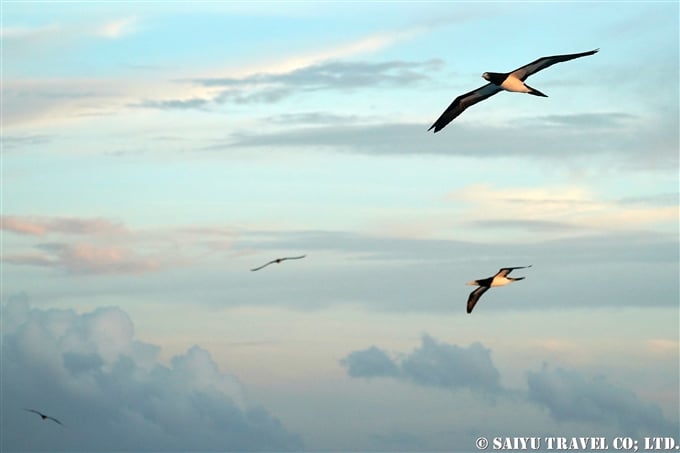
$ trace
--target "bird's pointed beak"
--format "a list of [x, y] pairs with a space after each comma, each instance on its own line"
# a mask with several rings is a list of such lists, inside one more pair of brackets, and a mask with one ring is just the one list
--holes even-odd
[[476, 280], [474, 281], [470, 281], [466, 283], [466, 285], [475, 286], [479, 286]]

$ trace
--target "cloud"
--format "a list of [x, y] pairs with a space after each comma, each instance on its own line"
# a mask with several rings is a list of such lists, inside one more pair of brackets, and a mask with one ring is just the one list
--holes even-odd
[[385, 62], [337, 61], [327, 61], [296, 68], [286, 72], [277, 72], [255, 73], [240, 77], [220, 77], [191, 79], [190, 83], [214, 90], [212, 97], [202, 98], [165, 99], [149, 99], [129, 104], [131, 107], [171, 109], [204, 108], [211, 104], [215, 105], [230, 102], [241, 104], [278, 102], [295, 94], [333, 90], [345, 91], [382, 86], [401, 86], [410, 85], [429, 78], [429, 72], [440, 69], [442, 65], [441, 60], [432, 60], [421, 62], [411, 62], [394, 60]]
[[130, 107], [155, 109], [166, 110], [174, 110], [197, 109], [203, 110], [210, 104], [210, 100], [199, 98], [191, 98], [189, 99], [159, 100], [145, 100], [129, 104]]
[[536, 126], [536, 123], [543, 123], [542, 126], [578, 128], [615, 128], [630, 127], [637, 118], [633, 115], [621, 112], [599, 112], [595, 113], [584, 113], [577, 115], [547, 115], [534, 117], [530, 117], [523, 119], [524, 126]]
[[127, 233], [127, 230], [119, 223], [102, 218], [58, 217], [3, 216], [0, 219], [0, 227], [4, 230], [23, 235], [42, 236], [59, 233], [73, 235], [116, 234]]
[[[627, 114], [614, 112], [593, 114], [588, 112], [563, 115], [561, 122], [552, 127], [536, 127], [542, 120], [526, 124], [521, 114], [515, 115], [511, 124], [490, 118], [465, 118], [438, 134], [427, 133], [427, 129], [439, 112], [434, 110], [432, 116], [416, 123], [411, 120], [400, 122], [399, 118], [405, 118], [403, 111], [383, 110], [382, 120], [369, 119], [353, 124], [290, 128], [268, 132], [237, 131], [225, 141], [225, 147], [266, 147], [321, 150], [328, 149], [338, 152], [376, 156], [436, 155], [474, 157], [482, 159], [523, 157], [550, 162], [560, 162], [568, 167], [578, 163], [596, 164], [598, 158], [616, 156], [620, 168], [668, 169], [677, 167], [677, 127], [666, 118], [640, 120], [631, 125], [624, 121], [612, 121], [609, 117], [618, 118]], [[592, 127], [573, 128], [570, 122], [588, 122]]]
[[479, 343], [473, 343], [466, 348], [439, 342], [427, 335], [423, 335], [420, 347], [398, 361], [390, 359], [386, 353], [374, 346], [365, 350], [352, 352], [339, 363], [346, 368], [351, 377], [390, 377], [408, 380], [424, 386], [444, 388], [454, 390], [465, 388], [494, 394], [501, 390], [499, 373], [491, 361], [490, 350]]
[[134, 32], [138, 21], [136, 17], [121, 18], [87, 24], [59, 23], [29, 27], [4, 27], [0, 32], [0, 36], [7, 41], [7, 45], [10, 49], [21, 48], [28, 51], [40, 47], [50, 47], [71, 44], [76, 40], [85, 37], [93, 37], [98, 36], [112, 39], [116, 39]]
[[69, 244], [63, 243], [44, 243], [37, 246], [43, 253], [30, 253], [5, 255], [2, 261], [10, 264], [40, 266], [61, 269], [70, 273], [81, 274], [121, 274], [140, 273], [158, 270], [161, 266], [157, 260], [137, 256], [132, 251], [122, 247], [112, 246], [102, 246], [89, 243], [78, 242]]
[[127, 18], [118, 19], [103, 23], [97, 26], [95, 33], [100, 36], [112, 39], [116, 39], [132, 33], [135, 31], [135, 26], [139, 20], [135, 17], [125, 17]]
[[[474, 343], [466, 347], [440, 342], [427, 335], [423, 335], [420, 347], [407, 354], [398, 354], [399, 359], [391, 359], [386, 353], [375, 346], [362, 350], [352, 352], [339, 362], [352, 378], [368, 378], [387, 377], [407, 381], [423, 387], [436, 387], [449, 390], [468, 389], [505, 398], [516, 403], [522, 400], [531, 402], [548, 411], [557, 423], [583, 423], [602, 432], [610, 432], [609, 428], [613, 426], [623, 435], [638, 436], [644, 435], [663, 436], [675, 436], [679, 435], [677, 425], [668, 420], [657, 405], [639, 400], [633, 392], [609, 382], [603, 377], [589, 378], [577, 371], [558, 368], [552, 370], [545, 366], [541, 371], [527, 371], [527, 391], [501, 387], [501, 375], [491, 359], [491, 351], [480, 343]], [[574, 425], [564, 425], [571, 429]]]
[[348, 356], [340, 361], [341, 365], [347, 368], [348, 374], [352, 377], [364, 377], [368, 378], [377, 377], [396, 377], [400, 375], [400, 370], [398, 366], [385, 352], [374, 346], [364, 350], [351, 352]]
[[545, 367], [539, 371], [529, 371], [527, 376], [528, 398], [546, 408], [554, 419], [561, 422], [569, 421], [609, 423], [614, 422], [623, 434], [633, 436], [647, 435], [662, 436], [678, 436], [678, 427], [665, 418], [661, 410], [656, 404], [641, 402], [633, 392], [609, 382], [603, 377], [587, 378], [575, 371], [561, 368], [549, 369]]
[[[163, 228], [150, 231], [131, 229], [119, 222], [104, 218], [29, 216], [3, 216], [0, 223], [2, 229], [33, 240], [38, 237], [43, 240], [32, 244], [31, 250], [26, 250], [25, 241], [7, 241], [2, 259], [4, 263], [53, 268], [76, 274], [135, 274], [156, 271], [189, 264], [202, 259], [207, 255], [216, 252], [229, 252], [238, 233], [235, 229], [217, 226], [206, 227], [198, 225], [187, 227]], [[44, 238], [52, 239], [48, 243]]]
[[383, 62], [339, 61], [326, 62], [296, 69], [286, 73], [273, 73], [255, 74], [242, 78], [221, 78], [195, 79], [194, 82], [204, 86], [228, 88], [245, 86], [276, 85], [292, 87], [298, 90], [309, 91], [336, 89], [348, 89], [370, 87], [383, 84], [404, 85], [427, 79], [427, 71], [435, 70], [441, 68], [442, 64], [441, 60], [432, 60], [421, 62], [411, 62], [394, 60]]
[[[101, 308], [80, 314], [70, 310], [32, 309], [25, 303], [13, 302], [2, 306], [3, 365], [0, 369], [3, 384], [2, 413], [2, 437], [0, 448], [4, 451], [267, 451], [301, 450], [303, 446], [299, 436], [290, 433], [263, 407], [250, 401], [243, 384], [234, 376], [222, 372], [205, 349], [195, 345], [165, 365], [158, 360], [159, 346], [136, 340], [132, 321], [126, 313], [115, 307]], [[38, 408], [60, 419], [67, 427], [43, 424], [32, 415], [23, 411], [24, 407]]]
[[497, 188], [487, 184], [474, 184], [450, 193], [446, 197], [453, 201], [460, 201], [470, 204], [464, 215], [474, 218], [471, 222], [481, 226], [500, 227], [504, 225], [508, 228], [524, 227], [529, 230], [561, 231], [566, 232], [588, 231], [592, 232], [651, 227], [664, 222], [674, 222], [678, 215], [677, 204], [659, 202], [665, 199], [665, 194], [659, 199], [654, 195], [641, 198], [637, 203], [618, 200], [601, 200], [584, 188], [577, 186], [535, 188], [531, 187]]
[[2, 137], [2, 144], [5, 151], [11, 150], [15, 148], [20, 148], [25, 146], [32, 147], [52, 142], [54, 140], [54, 136], [43, 134], [25, 134], [21, 135], [6, 135]]
[[315, 111], [316, 112], [289, 113], [268, 117], [264, 120], [270, 123], [287, 125], [294, 124], [332, 124], [336, 125], [341, 124], [348, 124], [357, 123], [363, 119], [357, 115], [341, 115], [330, 113]]
[[485, 220], [478, 220], [469, 222], [470, 225], [476, 228], [503, 229], [517, 229], [538, 232], [562, 232], [570, 230], [580, 230], [581, 228], [568, 222], [559, 222], [547, 220], [526, 220], [504, 219], [487, 219]]

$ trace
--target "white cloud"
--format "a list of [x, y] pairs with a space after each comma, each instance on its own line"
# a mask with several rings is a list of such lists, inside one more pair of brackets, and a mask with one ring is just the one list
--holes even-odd
[[649, 228], [656, 228], [661, 224], [675, 221], [679, 213], [676, 205], [661, 206], [631, 203], [615, 200], [602, 200], [589, 189], [579, 186], [558, 186], [501, 188], [486, 184], [474, 184], [447, 194], [447, 200], [467, 202], [466, 217], [482, 226], [501, 225], [507, 220], [507, 224], [512, 227], [514, 222], [534, 222], [538, 227], [541, 223], [544, 227], [564, 225], [564, 232], [622, 231]]
[[95, 33], [100, 36], [113, 39], [119, 38], [123, 36], [131, 34], [135, 31], [135, 27], [138, 21], [137, 17], [128, 17], [114, 20], [102, 24], [98, 26]]

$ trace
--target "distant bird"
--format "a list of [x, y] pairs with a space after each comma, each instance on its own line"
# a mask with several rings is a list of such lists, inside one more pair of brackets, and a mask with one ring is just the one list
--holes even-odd
[[599, 49], [586, 52], [573, 54], [544, 57], [508, 73], [483, 72], [482, 77], [490, 83], [457, 97], [428, 130], [434, 129], [435, 133], [442, 129], [469, 107], [490, 97], [503, 90], [530, 94], [543, 97], [548, 97], [541, 92], [525, 84], [524, 81], [530, 76], [557, 63], [563, 62], [597, 53]]
[[64, 426], [63, 425], [59, 420], [55, 418], [42, 413], [36, 410], [30, 409], [23, 409], [25, 410], [34, 413], [38, 415], [43, 419], [41, 420], [48, 420], [48, 419], [53, 421], [60, 425]]
[[290, 260], [294, 260], [301, 259], [306, 257], [306, 255], [300, 255], [302, 256], [290, 257], [286, 257], [278, 258], [267, 263], [263, 265], [253, 269], [250, 270], [253, 271], [257, 271], [271, 264], [277, 264], [283, 262], [281, 261]]
[[492, 277], [479, 280], [474, 280], [467, 283], [467, 285], [478, 286], [480, 287], [476, 289], [469, 295], [467, 306], [467, 313], [471, 313], [474, 307], [483, 293], [487, 291], [491, 287], [500, 286], [504, 286], [513, 282], [524, 279], [526, 277], [511, 278], [513, 277], [507, 277], [512, 270], [531, 267], [532, 265], [521, 267], [514, 267], [502, 268]]

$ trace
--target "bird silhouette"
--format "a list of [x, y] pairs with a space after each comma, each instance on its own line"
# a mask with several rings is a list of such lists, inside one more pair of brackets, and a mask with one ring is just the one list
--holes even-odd
[[467, 313], [471, 313], [471, 312], [481, 296], [491, 287], [498, 286], [503, 286], [524, 279], [525, 277], [512, 278], [507, 276], [512, 270], [532, 267], [530, 266], [501, 268], [494, 276], [479, 280], [474, 280], [467, 283], [468, 285], [479, 286], [479, 288], [475, 289], [469, 296], [467, 304]]
[[42, 413], [36, 410], [32, 409], [27, 409], [25, 408], [24, 410], [34, 413], [38, 415], [43, 419], [41, 420], [48, 420], [48, 419], [53, 421], [60, 425], [64, 426], [62, 422], [55, 418], [51, 416]]
[[256, 268], [251, 269], [251, 271], [257, 271], [271, 264], [277, 264], [282, 262], [283, 261], [288, 260], [292, 260], [301, 259], [306, 257], [306, 255], [300, 255], [302, 256], [290, 257], [286, 257], [278, 258]]

